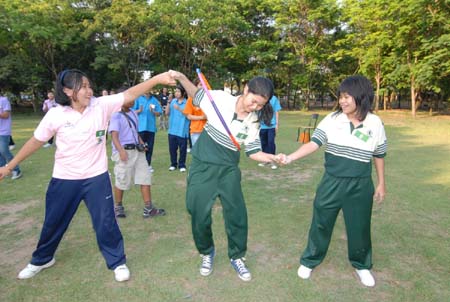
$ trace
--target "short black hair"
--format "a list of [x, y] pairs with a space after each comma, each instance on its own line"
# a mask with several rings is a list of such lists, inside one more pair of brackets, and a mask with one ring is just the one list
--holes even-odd
[[[372, 112], [372, 109], [374, 97], [374, 90], [371, 82], [365, 77], [361, 75], [355, 75], [348, 77], [342, 81], [337, 91], [338, 100], [341, 94], [346, 93], [353, 97], [355, 101], [356, 107], [356, 116], [359, 121], [363, 121], [366, 117], [368, 112]], [[342, 109], [339, 105], [336, 115], [342, 113]]]
[[178, 86], [177, 84], [176, 89], [179, 89], [183, 98], [186, 98], [187, 94], [186, 91], [183, 86], [179, 85]]

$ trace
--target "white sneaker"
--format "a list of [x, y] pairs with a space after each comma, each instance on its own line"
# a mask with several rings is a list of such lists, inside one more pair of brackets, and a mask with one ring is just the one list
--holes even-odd
[[311, 275], [312, 269], [307, 267], [303, 265], [300, 265], [300, 266], [297, 273], [298, 273], [298, 276], [303, 279], [309, 279]]
[[130, 272], [126, 264], [124, 264], [119, 266], [114, 269], [115, 276], [115, 280], [118, 282], [121, 282], [129, 280], [130, 276]]
[[357, 269], [355, 270], [360, 279], [361, 282], [364, 286], [371, 287], [375, 286], [375, 280], [373, 276], [370, 271], [370, 270], [365, 269], [359, 270]]
[[278, 168], [277, 165], [273, 164], [272, 166], [271, 164], [271, 169], [274, 170], [276, 170]]
[[191, 148], [187, 148], [187, 153], [190, 153], [191, 152]]
[[215, 254], [215, 250], [213, 249], [211, 253], [207, 255], [205, 255], [201, 254], [202, 261], [200, 269], [200, 274], [203, 276], [208, 276], [212, 273], [213, 269], [214, 258]]
[[169, 169], [169, 171], [173, 171], [177, 169], [173, 166], [170, 166]]
[[9, 145], [9, 150], [11, 151], [15, 149], [15, 145]]
[[149, 165], [148, 169], [150, 173], [154, 173], [154, 170], [151, 165], [150, 167]]
[[47, 143], [42, 146], [45, 148], [47, 148], [52, 146], [52, 144], [48, 143]]
[[21, 177], [22, 177], [22, 173], [21, 171], [17, 172], [18, 171], [12, 171], [11, 180], [15, 180]]
[[258, 166], [261, 167], [265, 167], [266, 165], [266, 163], [258, 163]]
[[27, 279], [33, 277], [37, 274], [42, 270], [46, 268], [48, 268], [55, 264], [55, 260], [54, 257], [51, 261], [43, 265], [39, 266], [33, 265], [29, 263], [22, 271], [20, 271], [17, 277], [19, 279]]
[[186, 168], [180, 168], [180, 172], [186, 172]]

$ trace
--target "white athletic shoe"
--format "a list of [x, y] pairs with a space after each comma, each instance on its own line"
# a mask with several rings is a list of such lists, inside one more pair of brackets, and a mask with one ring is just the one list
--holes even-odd
[[114, 269], [115, 279], [117, 282], [121, 282], [129, 280], [130, 276], [130, 272], [126, 264], [124, 264], [119, 266]]
[[361, 283], [365, 286], [370, 287], [374, 287], [375, 285], [375, 280], [373, 276], [370, 271], [370, 270], [365, 269], [359, 270], [357, 269], [355, 270], [360, 279]]
[[45, 148], [47, 148], [52, 146], [52, 144], [48, 143], [47, 143], [42, 146]]
[[12, 171], [11, 176], [11, 180], [15, 180], [20, 178], [21, 176], [22, 178], [22, 173], [21, 171], [17, 172], [18, 171]]
[[19, 273], [17, 277], [19, 279], [26, 279], [34, 277], [37, 274], [42, 270], [46, 268], [48, 268], [54, 265], [55, 263], [55, 259], [53, 258], [52, 260], [45, 264], [40, 266], [33, 265], [30, 263], [21, 271]]
[[261, 167], [265, 167], [266, 165], [266, 163], [258, 163], [258, 166]]
[[309, 279], [311, 275], [312, 269], [307, 267], [303, 265], [300, 265], [300, 266], [297, 273], [298, 273], [298, 276], [303, 279]]
[[272, 163], [271, 168], [272, 170], [276, 170], [278, 168], [277, 165], [273, 164]]
[[169, 169], [169, 171], [173, 171], [177, 169], [173, 166], [170, 166]]
[[180, 172], [186, 172], [186, 168], [180, 168], [180, 170], [179, 168]]
[[212, 273], [213, 269], [214, 258], [215, 254], [215, 250], [213, 249], [211, 253], [207, 255], [205, 255], [201, 254], [202, 261], [200, 269], [200, 274], [203, 276], [208, 276]]

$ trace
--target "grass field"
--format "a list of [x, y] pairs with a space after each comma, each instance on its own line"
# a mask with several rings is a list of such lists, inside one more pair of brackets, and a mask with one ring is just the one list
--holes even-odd
[[[374, 207], [372, 229], [375, 274], [378, 285], [370, 290], [361, 286], [348, 261], [345, 233], [342, 217], [338, 218], [328, 255], [307, 282], [296, 276], [300, 254], [305, 247], [311, 217], [314, 192], [323, 172], [323, 151], [317, 152], [306, 159], [276, 170], [258, 167], [256, 163], [241, 155], [242, 183], [249, 213], [249, 233], [247, 262], [254, 278], [250, 283], [243, 283], [232, 269], [227, 258], [227, 246], [220, 204], [216, 204], [213, 211], [213, 227], [217, 253], [213, 275], [201, 278], [198, 271], [200, 260], [192, 240], [189, 217], [184, 204], [186, 174], [168, 171], [169, 163], [167, 134], [161, 130], [156, 137], [153, 165], [155, 169], [152, 190], [153, 198], [157, 205], [166, 209], [168, 216], [143, 220], [141, 214], [142, 204], [138, 187], [125, 193], [124, 203], [129, 217], [119, 221], [125, 240], [125, 246], [132, 277], [128, 283], [116, 283], [112, 272], [108, 270], [98, 249], [88, 213], [83, 202], [56, 252], [56, 265], [31, 279], [20, 281], [15, 276], [28, 262], [37, 242], [44, 216], [46, 188], [52, 172], [54, 148], [42, 149], [21, 164], [24, 177], [15, 181], [8, 179], [0, 183], [0, 301], [283, 301], [450, 301], [450, 117], [420, 115], [413, 119], [408, 112], [393, 111], [379, 114], [385, 123], [389, 144], [386, 162], [387, 196], [383, 205]], [[294, 112], [282, 112], [277, 144], [278, 152], [291, 152], [299, 146], [295, 141], [296, 127], [307, 122], [310, 113]], [[40, 117], [25, 115], [14, 115], [13, 135], [19, 148], [31, 135]], [[322, 118], [327, 112], [319, 112]]]

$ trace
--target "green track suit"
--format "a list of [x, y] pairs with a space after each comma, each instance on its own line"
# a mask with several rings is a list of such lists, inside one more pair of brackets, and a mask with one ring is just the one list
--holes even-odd
[[376, 115], [368, 113], [365, 119], [356, 129], [344, 113], [331, 113], [322, 120], [312, 136], [312, 140], [320, 146], [325, 144], [325, 173], [317, 189], [314, 204], [313, 218], [309, 232], [308, 244], [299, 262], [309, 268], [314, 268], [322, 262], [327, 252], [335, 222], [340, 209], [342, 209], [345, 223], [348, 241], [348, 256], [352, 266], [358, 269], [372, 269], [372, 257], [371, 234], [370, 230], [374, 188], [371, 175], [372, 169], [372, 157], [385, 157], [387, 148], [386, 136], [382, 121]]
[[[200, 88], [193, 100], [194, 105], [200, 107], [208, 117], [208, 121], [192, 151], [192, 160], [187, 181], [186, 205], [191, 218], [193, 238], [200, 254], [208, 254], [214, 249], [214, 244], [211, 226], [212, 222], [211, 211], [217, 197], [221, 200], [226, 231], [228, 239], [228, 256], [232, 259], [244, 257], [247, 247], [247, 236], [248, 232], [247, 217], [247, 212], [241, 186], [241, 172], [238, 166], [240, 157], [240, 152], [232, 142], [212, 106], [204, 90]], [[223, 91], [210, 91], [217, 106], [234, 137], [239, 143], [244, 145], [247, 156], [260, 151], [259, 128], [257, 113], [251, 113], [243, 120], [236, 120], [235, 108], [238, 98]]]

